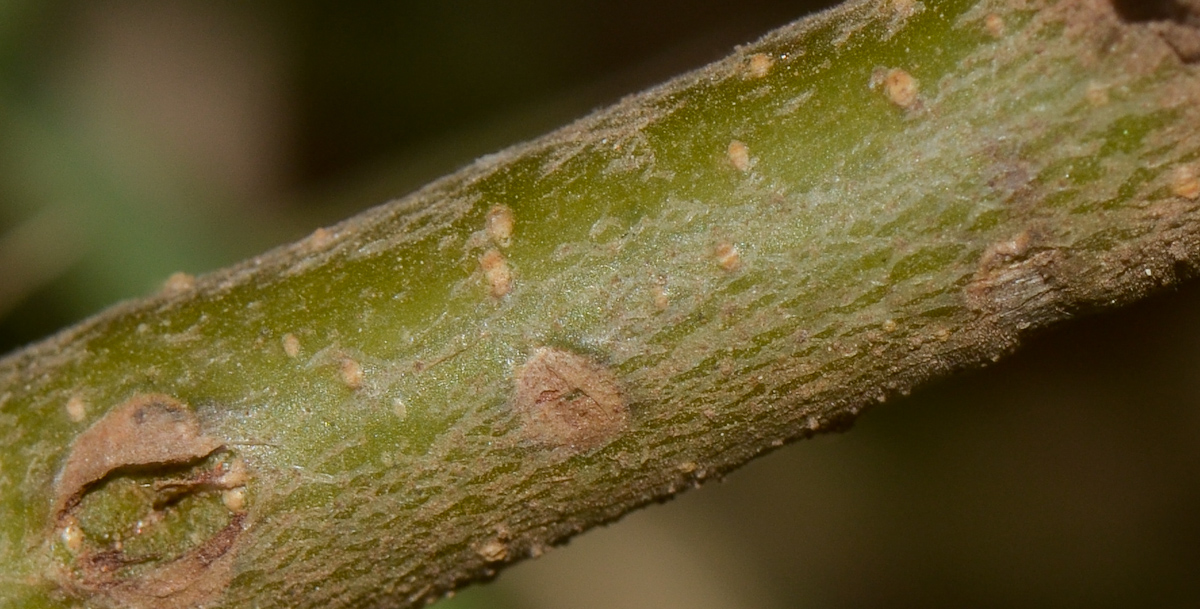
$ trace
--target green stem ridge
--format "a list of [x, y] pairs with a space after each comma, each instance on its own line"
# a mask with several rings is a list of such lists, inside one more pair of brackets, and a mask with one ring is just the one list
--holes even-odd
[[[1108, 3], [1095, 1], [858, 1], [778, 30], [729, 57], [532, 142], [484, 159], [411, 195], [229, 269], [197, 278], [175, 276], [159, 295], [118, 306], [0, 362], [0, 606], [27, 607], [412, 607], [652, 501], [660, 501], [796, 438], [847, 427], [863, 409], [961, 368], [983, 365], [1014, 349], [1022, 334], [1093, 308], [1124, 304], [1178, 281], [1200, 262], [1200, 74], [1150, 26], [1125, 23]], [[110, 442], [114, 462], [79, 475], [70, 465], [98, 443]], [[127, 552], [150, 521], [167, 529], [149, 559]], [[130, 449], [127, 443], [170, 434], [172, 423], [189, 438], [156, 452]], [[85, 520], [116, 529], [106, 537], [75, 527]], [[146, 402], [168, 415], [134, 418]]]

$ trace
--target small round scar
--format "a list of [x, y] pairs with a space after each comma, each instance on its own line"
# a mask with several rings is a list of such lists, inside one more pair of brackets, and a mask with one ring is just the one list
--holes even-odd
[[749, 79], [759, 79], [768, 75], [775, 61], [768, 55], [764, 53], [755, 53], [749, 57], [746, 68], [747, 68], [746, 74]]
[[233, 488], [222, 490], [222, 500], [227, 509], [233, 512], [244, 512], [246, 504], [246, 492], [244, 487], [237, 487]]
[[881, 74], [873, 74], [872, 81], [882, 84], [884, 94], [891, 103], [903, 109], [911, 109], [916, 106], [918, 101], [919, 81], [906, 71], [898, 68], [893, 68]]
[[70, 420], [76, 423], [82, 422], [86, 418], [87, 412], [87, 404], [79, 395], [73, 395], [68, 400], [66, 406], [66, 411]]
[[736, 246], [730, 242], [726, 241], [722, 241], [715, 246], [713, 253], [717, 263], [723, 270], [730, 272], [738, 270], [742, 264], [740, 253]]
[[487, 562], [499, 562], [508, 557], [508, 547], [501, 539], [492, 539], [483, 544], [477, 549], [477, 553]]
[[353, 390], [361, 389], [364, 381], [364, 372], [360, 364], [355, 360], [349, 357], [345, 357], [341, 360], [339, 370], [341, 379], [344, 385]]
[[498, 205], [491, 208], [488, 212], [485, 219], [485, 230], [488, 237], [492, 242], [501, 248], [508, 248], [511, 244], [514, 225], [514, 217], [512, 209], [503, 205]]
[[324, 249], [332, 243], [333, 239], [333, 233], [327, 229], [322, 227], [314, 230], [309, 236], [306, 243], [313, 249]]
[[665, 310], [670, 306], [670, 297], [664, 280], [659, 280], [652, 283], [650, 288], [652, 301], [656, 309], [660, 311]]
[[512, 288], [513, 277], [505, 256], [495, 247], [485, 252], [480, 258], [480, 266], [490, 289], [490, 293], [496, 298], [500, 298], [508, 294]]
[[182, 294], [190, 291], [195, 288], [196, 281], [194, 276], [183, 272], [176, 272], [169, 276], [163, 285], [163, 291], [168, 294], [175, 295]]
[[281, 340], [283, 349], [285, 354], [290, 358], [295, 358], [299, 356], [301, 349], [301, 345], [299, 340], [293, 333], [286, 333]]
[[629, 424], [628, 405], [615, 375], [605, 366], [586, 356], [554, 347], [543, 347], [535, 350], [517, 371], [513, 407], [521, 419], [524, 436], [541, 445], [565, 448], [575, 453], [598, 448], [616, 438]]
[[751, 167], [751, 160], [748, 147], [745, 143], [738, 140], [732, 140], [727, 147], [727, 156], [731, 165], [739, 171], [744, 173], [749, 171]]
[[1005, 23], [1003, 18], [999, 14], [991, 13], [984, 18], [984, 29], [987, 34], [994, 38], [1002, 38], [1005, 32]]
[[82, 531], [77, 523], [72, 520], [63, 526], [61, 533], [61, 540], [70, 552], [77, 554], [82, 550], [84, 540]]

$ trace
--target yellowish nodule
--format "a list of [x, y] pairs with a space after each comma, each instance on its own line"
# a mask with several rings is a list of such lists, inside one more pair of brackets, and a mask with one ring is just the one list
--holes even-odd
[[498, 298], [505, 296], [511, 291], [513, 278], [512, 273], [505, 257], [498, 249], [493, 248], [484, 253], [480, 259], [480, 265], [492, 295]]

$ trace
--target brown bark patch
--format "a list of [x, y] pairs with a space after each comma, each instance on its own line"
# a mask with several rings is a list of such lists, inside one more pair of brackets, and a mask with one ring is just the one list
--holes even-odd
[[627, 427], [629, 417], [627, 404], [615, 375], [606, 367], [585, 356], [561, 349], [545, 347], [536, 349], [516, 374], [515, 408], [523, 420], [523, 427], [527, 436], [540, 444], [566, 448], [574, 452], [594, 449], [608, 443]]

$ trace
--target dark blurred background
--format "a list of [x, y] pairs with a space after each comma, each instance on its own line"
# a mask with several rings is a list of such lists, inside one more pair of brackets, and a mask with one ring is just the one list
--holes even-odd
[[473, 0], [399, 2], [292, 0], [237, 2], [230, 0], [0, 0], [0, 278], [0, 353], [36, 339], [116, 301], [152, 291], [173, 271], [197, 273], [223, 266], [407, 192], [484, 154], [538, 135], [680, 71], [723, 57], [733, 47], [812, 9], [807, 3], [781, 0], [641, 0], [634, 2], [523, 0], [496, 3]]
[[[644, 0], [637, 2], [365, 2], [187, 0], [0, 0], [0, 352], [10, 351], [120, 300], [154, 291], [172, 271], [199, 273], [234, 262], [413, 189], [483, 153], [532, 137], [675, 73], [720, 57], [734, 46], [817, 7], [783, 0]], [[1077, 607], [1200, 606], [1200, 286], [1192, 285], [1120, 313], [1086, 319], [1042, 336], [1013, 358], [869, 411], [852, 432], [793, 445], [667, 505], [642, 511], [440, 604], [441, 609], [536, 609], [876, 607]]]

